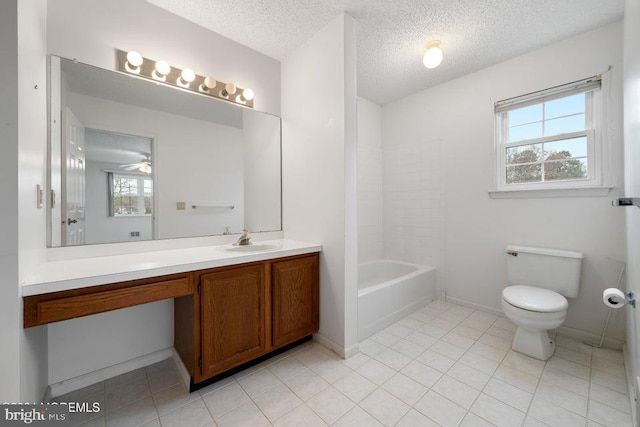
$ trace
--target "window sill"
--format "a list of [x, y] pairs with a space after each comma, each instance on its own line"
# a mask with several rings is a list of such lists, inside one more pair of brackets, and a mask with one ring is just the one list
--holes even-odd
[[610, 190], [614, 188], [609, 186], [595, 186], [593, 187], [559, 188], [551, 189], [528, 189], [506, 190], [490, 190], [489, 193], [490, 198], [495, 199], [526, 198], [555, 198], [578, 197], [603, 197], [608, 196]]

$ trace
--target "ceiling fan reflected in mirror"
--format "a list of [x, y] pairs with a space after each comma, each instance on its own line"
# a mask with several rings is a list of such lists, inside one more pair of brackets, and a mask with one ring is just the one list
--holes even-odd
[[145, 156], [140, 162], [129, 164], [120, 165], [120, 167], [127, 171], [132, 171], [137, 170], [144, 173], [150, 174], [152, 171], [150, 154], [145, 154]]

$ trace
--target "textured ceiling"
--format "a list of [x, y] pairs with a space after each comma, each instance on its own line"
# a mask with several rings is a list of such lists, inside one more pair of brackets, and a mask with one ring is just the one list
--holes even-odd
[[[380, 104], [384, 104], [421, 90], [470, 73], [571, 36], [622, 18], [625, 0], [332, 0], [147, 0], [152, 3], [271, 57], [281, 60], [344, 10], [357, 20], [358, 78], [358, 95]], [[425, 43], [433, 39], [441, 40], [444, 57], [443, 63], [436, 69], [428, 70], [421, 63]]]

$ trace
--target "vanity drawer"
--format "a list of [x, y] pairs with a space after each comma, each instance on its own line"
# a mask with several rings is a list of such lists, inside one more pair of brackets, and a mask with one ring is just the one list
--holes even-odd
[[176, 275], [166, 276], [78, 289], [24, 297], [24, 328], [36, 326], [109, 311], [193, 294], [194, 289], [192, 275], [189, 273]]

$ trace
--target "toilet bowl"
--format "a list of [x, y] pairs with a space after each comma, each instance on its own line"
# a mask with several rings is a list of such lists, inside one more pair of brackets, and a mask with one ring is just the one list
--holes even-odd
[[568, 302], [566, 298], [558, 293], [550, 290], [528, 286], [519, 285], [506, 287], [502, 293], [502, 308], [505, 314], [518, 327], [512, 345], [512, 349], [534, 358], [542, 360], [546, 360], [551, 357], [555, 349], [555, 342], [549, 338], [547, 331], [558, 327], [564, 323], [567, 314]]

